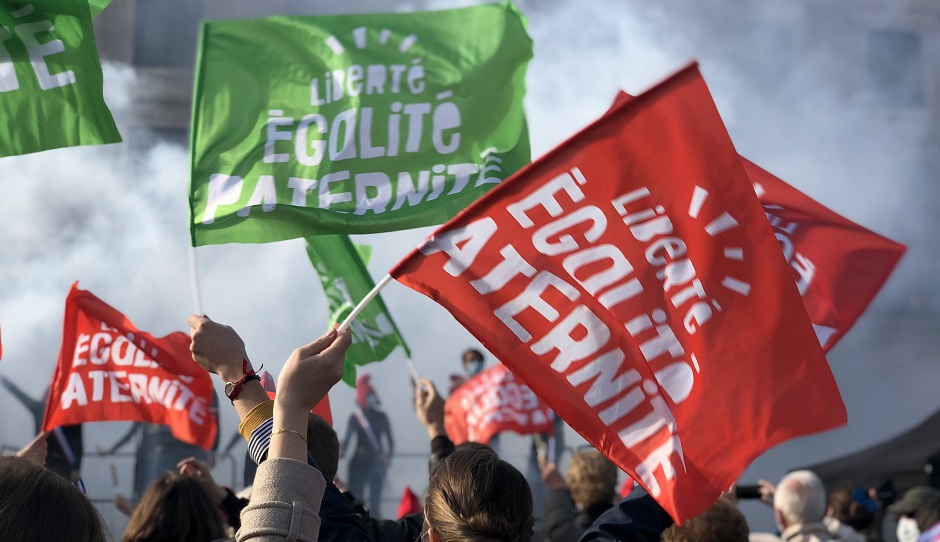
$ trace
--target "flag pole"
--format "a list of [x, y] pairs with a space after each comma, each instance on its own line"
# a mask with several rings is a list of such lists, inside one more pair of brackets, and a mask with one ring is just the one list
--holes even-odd
[[353, 310], [341, 324], [337, 329], [337, 333], [342, 333], [361, 312], [379, 293], [392, 279], [391, 275], [386, 275], [365, 297]]
[[412, 378], [416, 386], [420, 385], [420, 377], [413, 362], [410, 357], [406, 358], [406, 363], [409, 370]]
[[195, 313], [198, 315], [204, 315], [202, 303], [197, 261], [195, 247], [191, 245], [189, 253], [191, 284]]

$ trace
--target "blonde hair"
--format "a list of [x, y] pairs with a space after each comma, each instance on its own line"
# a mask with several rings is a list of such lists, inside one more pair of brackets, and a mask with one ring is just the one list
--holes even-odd
[[457, 450], [446, 458], [431, 479], [426, 498], [425, 511], [429, 526], [434, 529], [443, 542], [528, 542], [533, 534], [533, 503], [530, 489], [523, 475], [509, 463], [501, 460], [490, 450]]
[[579, 507], [584, 508], [591, 504], [600, 502], [613, 504], [616, 496], [616, 489], [617, 469], [605, 456], [595, 449], [582, 451], [573, 456], [567, 472], [566, 482], [573, 500]]

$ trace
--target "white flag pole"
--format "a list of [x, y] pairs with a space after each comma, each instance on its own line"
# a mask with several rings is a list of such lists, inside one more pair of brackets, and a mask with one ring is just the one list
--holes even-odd
[[379, 293], [392, 279], [391, 275], [386, 275], [366, 296], [353, 310], [341, 324], [337, 330], [337, 334], [341, 333], [347, 329], [351, 323], [361, 312]]
[[409, 356], [406, 360], [407, 366], [411, 374], [411, 378], [413, 379], [415, 386], [420, 386], [420, 377], [417, 371], [415, 366], [410, 357]]
[[189, 251], [191, 286], [195, 311], [196, 315], [204, 315], [202, 304], [200, 284], [199, 280], [197, 260], [195, 247], [191, 246]]

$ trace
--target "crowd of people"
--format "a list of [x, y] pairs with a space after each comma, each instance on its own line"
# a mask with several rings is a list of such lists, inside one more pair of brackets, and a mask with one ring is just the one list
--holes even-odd
[[[761, 481], [755, 495], [766, 504], [778, 527], [775, 533], [752, 533], [736, 502], [740, 493], [732, 488], [708, 511], [680, 526], [640, 487], [621, 500], [617, 490], [618, 469], [596, 449], [581, 450], [571, 457], [565, 476], [546, 453], [538, 453], [540, 497], [525, 476], [490, 447], [475, 443], [453, 444], [444, 428], [444, 397], [430, 380], [420, 380], [415, 387], [415, 414], [429, 435], [429, 477], [414, 484], [427, 487], [423, 509], [393, 520], [373, 516], [394, 444], [386, 415], [377, 409], [379, 399], [369, 380], [359, 380], [357, 403], [342, 445], [330, 424], [310, 411], [342, 377], [344, 354], [351, 341], [349, 332], [331, 331], [314, 342], [296, 349], [283, 366], [275, 399], [270, 400], [250, 365], [243, 341], [233, 329], [201, 316], [190, 317], [193, 360], [228, 383], [226, 391], [240, 420], [239, 434], [247, 440], [250, 458], [258, 465], [249, 496], [240, 496], [214, 482], [204, 458], [188, 457], [158, 475], [127, 509], [129, 520], [121, 542], [237, 541], [363, 541], [502, 542], [602, 540], [689, 542], [783, 541], [792, 542], [883, 542], [881, 524], [895, 522], [897, 542], [940, 542], [940, 490], [917, 486], [892, 503], [883, 502], [869, 490], [845, 486], [828, 493], [818, 476], [807, 470], [791, 472], [775, 485]], [[107, 529], [68, 463], [51, 463], [49, 433], [41, 433], [15, 456], [0, 458], [0, 532], [5, 540], [20, 542], [55, 540], [96, 542], [108, 540]], [[347, 489], [335, 484], [341, 450], [352, 449]], [[482, 354], [470, 350], [465, 358], [468, 378], [482, 369]], [[536, 510], [543, 521], [536, 527]]]

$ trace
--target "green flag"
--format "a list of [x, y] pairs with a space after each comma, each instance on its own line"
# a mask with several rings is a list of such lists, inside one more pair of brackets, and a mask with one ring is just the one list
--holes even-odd
[[[318, 273], [329, 304], [331, 323], [341, 322], [352, 310], [374, 287], [374, 283], [366, 267], [372, 248], [353, 244], [346, 235], [324, 235], [307, 238], [307, 252], [312, 264]], [[381, 297], [376, 297], [358, 316], [351, 324], [352, 343], [346, 355], [343, 380], [352, 387], [356, 384], [356, 366], [384, 360], [399, 344], [410, 358], [410, 352], [393, 321]]]
[[531, 160], [523, 103], [525, 70], [532, 55], [532, 43], [525, 30], [523, 17], [507, 2], [444, 11], [397, 14], [311, 17], [275, 17], [251, 20], [205, 22], [202, 27], [192, 115], [191, 228], [193, 246], [233, 242], [260, 243], [321, 234], [384, 232], [442, 223]]
[[91, 13], [91, 17], [94, 18], [110, 4], [113, 0], [88, 0], [89, 6]]
[[122, 140], [103, 98], [102, 77], [88, 3], [74, 0], [36, 0], [31, 2], [0, 2], [0, 113], [4, 126], [0, 133], [0, 157], [18, 155], [62, 147], [111, 143]]

